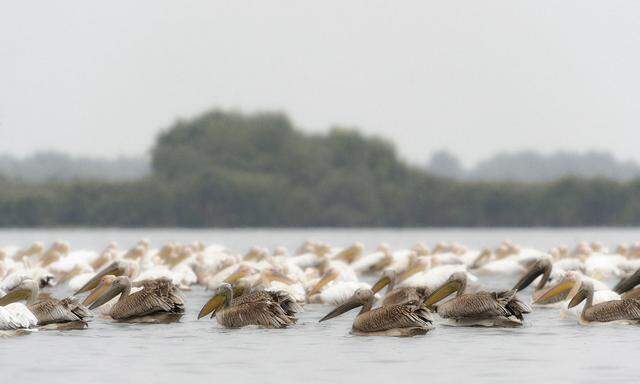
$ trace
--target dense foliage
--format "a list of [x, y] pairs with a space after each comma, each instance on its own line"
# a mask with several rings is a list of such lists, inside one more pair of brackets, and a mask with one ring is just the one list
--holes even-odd
[[276, 113], [248, 115], [212, 110], [192, 120], [178, 122], [159, 137], [152, 151], [153, 174], [141, 180], [121, 182], [53, 182], [35, 185], [0, 179], [0, 226], [42, 226], [65, 225], [126, 226], [419, 226], [636, 225], [640, 223], [640, 181], [624, 183], [601, 180], [566, 179], [548, 184], [529, 184], [462, 182], [432, 176], [399, 160], [394, 147], [382, 139], [363, 136], [353, 129], [335, 128], [325, 135], [308, 135], [296, 130], [284, 115]]

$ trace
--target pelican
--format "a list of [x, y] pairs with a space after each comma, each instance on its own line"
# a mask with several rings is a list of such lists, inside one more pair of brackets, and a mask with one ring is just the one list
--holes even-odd
[[391, 251], [385, 243], [378, 246], [376, 251], [360, 258], [352, 264], [354, 270], [361, 274], [371, 274], [379, 272], [390, 266], [395, 260]]
[[223, 283], [215, 289], [213, 297], [205, 304], [198, 315], [199, 319], [211, 313], [216, 316], [218, 323], [227, 328], [239, 328], [252, 325], [268, 328], [282, 328], [292, 325], [296, 322], [295, 314], [298, 308], [293, 299], [284, 292], [275, 292], [260, 290], [246, 294], [234, 299], [234, 289], [229, 283]]
[[580, 288], [583, 282], [589, 282], [594, 289], [593, 305], [608, 301], [620, 299], [620, 295], [615, 292], [610, 290], [605, 284], [601, 282], [575, 271], [569, 271], [564, 274], [563, 278], [543, 291], [534, 299], [533, 304], [537, 305], [552, 306], [561, 306], [561, 317], [566, 318], [579, 318], [583, 307], [576, 306], [568, 308], [566, 300], [575, 296]]
[[358, 281], [357, 273], [348, 265], [339, 261], [327, 263], [329, 265], [324, 273], [309, 290], [307, 294], [308, 301], [313, 303], [336, 304], [340, 304], [351, 297], [356, 290], [362, 288], [370, 288], [369, 284]]
[[425, 301], [426, 306], [432, 306], [456, 291], [456, 297], [442, 304], [437, 306], [437, 313], [442, 317], [451, 321], [451, 325], [466, 326], [502, 326], [509, 327], [523, 325], [523, 314], [530, 313], [531, 309], [517, 298], [515, 290], [500, 292], [481, 292], [465, 294], [467, 280], [466, 273], [456, 272], [440, 287], [433, 292]]
[[0, 306], [4, 306], [22, 300], [27, 300], [27, 307], [37, 320], [38, 325], [44, 325], [77, 322], [80, 327], [86, 326], [86, 320], [92, 317], [92, 313], [73, 296], [60, 300], [50, 297], [39, 297], [39, 284], [31, 279], [25, 279], [18, 284], [0, 299]]
[[0, 331], [9, 330], [26, 329], [35, 327], [38, 323], [37, 319], [31, 311], [22, 303], [12, 303], [5, 306], [0, 306]]
[[552, 269], [552, 264], [550, 258], [544, 257], [534, 262], [520, 280], [514, 285], [513, 289], [517, 291], [521, 291], [530, 285], [538, 276], [542, 275], [534, 291], [533, 296], [534, 301], [544, 293], [545, 286], [550, 280]]
[[640, 321], [640, 301], [636, 299], [626, 299], [614, 300], [593, 304], [594, 290], [593, 284], [588, 281], [584, 281], [576, 295], [570, 301], [568, 307], [571, 308], [576, 306], [586, 299], [586, 302], [580, 316], [580, 325], [587, 325], [593, 323], [605, 323], [615, 321], [631, 321], [636, 322]]
[[385, 306], [395, 304], [403, 304], [411, 302], [422, 302], [424, 298], [432, 292], [426, 287], [416, 287], [410, 286], [396, 287], [397, 284], [401, 282], [402, 276], [397, 272], [393, 270], [386, 270], [378, 281], [373, 285], [372, 290], [376, 294], [386, 286], [387, 286], [387, 291], [382, 302], [382, 306]]
[[372, 309], [375, 298], [374, 292], [370, 289], [362, 289], [357, 290], [349, 300], [336, 308], [319, 321], [322, 322], [334, 318], [355, 308], [362, 306], [361, 310], [354, 320], [351, 333], [355, 335], [368, 336], [390, 336], [405, 337], [425, 334], [433, 328], [431, 315], [429, 311], [422, 307], [420, 302], [412, 302], [404, 304], [395, 304]]
[[170, 280], [162, 278], [155, 280], [148, 280], [141, 284], [144, 288], [131, 294], [132, 283], [127, 276], [120, 276], [112, 279], [103, 280], [104, 286], [98, 286], [95, 301], [93, 301], [89, 308], [94, 309], [108, 302], [119, 295], [119, 299], [112, 307], [109, 314], [114, 320], [130, 320], [134, 319], [155, 321], [161, 315], [181, 315], [184, 311], [184, 301], [177, 288]]

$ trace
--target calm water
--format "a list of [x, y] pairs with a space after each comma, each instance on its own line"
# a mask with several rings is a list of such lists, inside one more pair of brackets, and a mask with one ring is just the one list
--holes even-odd
[[[194, 320], [198, 311], [209, 296], [201, 288], [187, 293], [187, 312], [179, 323], [162, 325], [117, 324], [96, 318], [85, 331], [40, 331], [26, 336], [0, 339], [0, 383], [67, 382], [168, 383], [182, 380], [186, 383], [250, 382], [254, 383], [289, 382], [328, 382], [371, 383], [383, 380], [433, 383], [438, 382], [466, 381], [482, 383], [510, 382], [525, 383], [575, 382], [598, 383], [605, 381], [638, 382], [640, 366], [637, 361], [640, 351], [640, 328], [633, 326], [580, 327], [575, 321], [561, 320], [557, 309], [539, 309], [527, 317], [527, 325], [519, 329], [460, 328], [441, 326], [425, 336], [408, 339], [355, 337], [348, 333], [355, 312], [319, 325], [316, 321], [331, 308], [318, 305], [307, 305], [296, 327], [283, 330], [242, 329], [230, 330], [219, 328], [213, 320]], [[461, 230], [122, 230], [0, 230], [0, 244], [23, 245], [35, 240], [48, 242], [57, 239], [66, 239], [75, 248], [101, 249], [112, 239], [125, 248], [144, 236], [155, 245], [169, 241], [201, 241], [223, 244], [234, 250], [243, 251], [252, 245], [295, 247], [310, 238], [341, 245], [360, 240], [370, 249], [382, 241], [396, 247], [408, 247], [419, 241], [431, 244], [441, 240], [461, 242], [473, 247], [494, 246], [506, 237], [520, 244], [544, 248], [563, 244], [570, 246], [581, 240], [599, 240], [608, 245], [640, 240], [640, 230], [621, 229]], [[492, 287], [505, 287], [513, 284], [516, 277], [484, 282]]]

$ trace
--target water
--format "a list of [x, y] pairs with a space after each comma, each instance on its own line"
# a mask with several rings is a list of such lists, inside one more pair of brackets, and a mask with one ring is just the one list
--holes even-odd
[[[0, 383], [26, 383], [37, 382], [58, 383], [79, 382], [102, 383], [248, 382], [257, 383], [330, 382], [369, 383], [385, 381], [398, 382], [443, 382], [466, 381], [481, 383], [539, 383], [566, 382], [599, 383], [605, 381], [636, 382], [640, 369], [636, 361], [640, 329], [636, 326], [615, 325], [582, 327], [572, 320], [560, 320], [558, 309], [537, 309], [526, 318], [527, 326], [517, 329], [461, 328], [440, 326], [425, 336], [412, 338], [356, 337], [348, 334], [355, 312], [321, 324], [316, 321], [331, 308], [319, 305], [307, 305], [296, 326], [282, 330], [245, 329], [229, 330], [218, 327], [214, 320], [195, 320], [197, 312], [208, 298], [208, 293], [198, 287], [187, 293], [187, 312], [179, 323], [160, 325], [113, 323], [97, 317], [85, 331], [40, 331], [26, 336], [0, 339]], [[472, 247], [494, 246], [507, 237], [519, 244], [545, 249], [557, 245], [573, 245], [580, 240], [599, 240], [607, 245], [640, 240], [640, 229], [576, 229], [396, 230], [84, 230], [0, 230], [0, 244], [24, 245], [35, 240], [48, 242], [57, 239], [66, 239], [75, 248], [100, 249], [113, 239], [125, 248], [144, 236], [156, 245], [170, 241], [202, 241], [222, 244], [241, 252], [253, 245], [273, 246], [284, 245], [291, 249], [310, 238], [342, 245], [361, 240], [369, 249], [384, 241], [395, 247], [408, 247], [419, 241], [431, 244], [441, 240], [462, 242]], [[483, 282], [492, 287], [511, 286], [517, 277]], [[528, 289], [521, 295], [531, 297]]]

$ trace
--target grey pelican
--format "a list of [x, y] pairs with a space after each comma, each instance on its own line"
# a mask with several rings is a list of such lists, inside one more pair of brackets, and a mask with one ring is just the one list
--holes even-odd
[[583, 281], [579, 290], [569, 303], [568, 307], [571, 308], [576, 306], [586, 299], [586, 303], [580, 316], [580, 323], [584, 325], [592, 323], [603, 323], [615, 321], [631, 321], [635, 322], [640, 321], [640, 301], [636, 299], [624, 299], [607, 301], [596, 304], [593, 304], [594, 288], [592, 283], [588, 281]]
[[362, 307], [359, 313], [354, 320], [351, 333], [356, 335], [373, 336], [392, 336], [405, 337], [425, 334], [433, 328], [431, 315], [429, 311], [421, 306], [421, 302], [412, 302], [404, 304], [396, 304], [372, 308], [375, 300], [375, 293], [369, 289], [362, 288], [357, 290], [348, 301], [334, 309], [319, 321], [322, 322], [334, 318], [355, 308]]
[[39, 283], [31, 279], [24, 279], [4, 296], [0, 300], [0, 306], [4, 306], [8, 304], [23, 300], [27, 300], [27, 307], [33, 314], [36, 318], [39, 326], [54, 324], [77, 322], [78, 327], [86, 327], [86, 321], [92, 317], [91, 312], [76, 298], [72, 296], [59, 300], [46, 295], [39, 295]]
[[170, 280], [163, 278], [155, 280], [148, 280], [139, 285], [144, 288], [131, 294], [132, 283], [126, 275], [110, 279], [103, 279], [104, 286], [98, 286], [98, 292], [88, 301], [93, 301], [89, 308], [94, 309], [108, 302], [115, 297], [120, 296], [118, 300], [110, 310], [109, 315], [115, 320], [149, 320], [153, 322], [164, 315], [170, 315], [179, 316], [184, 313], [184, 301], [177, 287]]
[[466, 326], [501, 326], [508, 327], [519, 326], [523, 324], [523, 314], [530, 313], [531, 309], [517, 298], [515, 290], [500, 292], [481, 292], [465, 294], [467, 278], [465, 273], [456, 272], [440, 287], [427, 297], [424, 304], [429, 308], [455, 292], [456, 297], [437, 306], [437, 313], [443, 318], [451, 321], [451, 325]]
[[581, 287], [583, 281], [588, 281], [594, 289], [593, 304], [620, 299], [620, 295], [615, 292], [610, 290], [605, 284], [599, 281], [583, 275], [579, 272], [573, 271], [565, 272], [563, 277], [539, 294], [532, 304], [544, 303], [547, 306], [560, 306], [561, 318], [574, 317], [579, 319], [583, 308], [578, 306], [569, 308], [567, 300], [575, 296]]
[[296, 322], [295, 314], [300, 308], [286, 292], [280, 291], [275, 292], [260, 290], [244, 294], [234, 299], [234, 289], [229, 283], [223, 283], [214, 290], [214, 294], [203, 307], [198, 315], [199, 319], [211, 313], [215, 316], [219, 324], [227, 328], [238, 328], [253, 325], [269, 328], [282, 328], [292, 325]]

